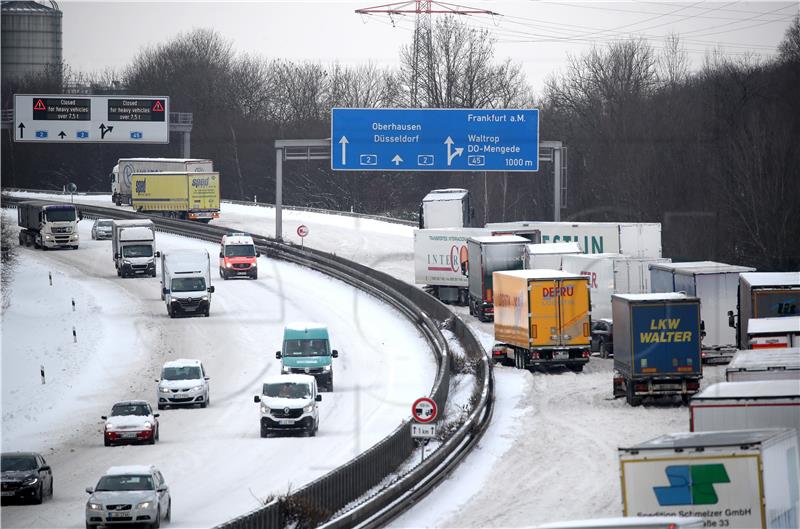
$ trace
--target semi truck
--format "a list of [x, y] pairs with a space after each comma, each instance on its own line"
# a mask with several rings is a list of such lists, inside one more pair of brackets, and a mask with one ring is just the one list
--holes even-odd
[[419, 207], [419, 228], [473, 227], [474, 209], [471, 203], [471, 196], [469, 191], [465, 189], [450, 188], [432, 190], [423, 199]]
[[214, 172], [213, 161], [206, 159], [149, 158], [125, 158], [119, 160], [110, 173], [112, 200], [116, 205], [131, 204], [132, 196], [132, 178], [133, 174], [157, 172]]
[[17, 207], [19, 232], [18, 240], [20, 245], [31, 246], [45, 250], [53, 248], [67, 248], [78, 249], [79, 245], [78, 221], [83, 217], [74, 205], [49, 203], [37, 200], [20, 202]]
[[138, 275], [156, 277], [156, 260], [160, 255], [155, 248], [155, 230], [153, 221], [149, 219], [142, 219], [138, 220], [112, 220], [112, 255], [118, 277], [134, 277]]
[[666, 434], [646, 442], [618, 449], [619, 457], [623, 516], [663, 516], [667, 515], [694, 516], [704, 518], [705, 527], [740, 529], [798, 528], [798, 448], [795, 433], [785, 429], [759, 429], [689, 433], [685, 432]]
[[644, 398], [679, 395], [685, 403], [698, 391], [702, 374], [700, 331], [700, 299], [679, 293], [657, 293], [653, 294], [616, 294], [612, 296], [612, 310], [614, 326], [614, 362], [613, 393], [615, 398], [624, 396], [629, 405], [638, 406]]
[[494, 298], [494, 334], [496, 342], [492, 350], [492, 360], [511, 363], [519, 369], [536, 369], [557, 366], [565, 366], [574, 371], [581, 371], [589, 360], [591, 343], [590, 330], [591, 325], [589, 280], [584, 276], [546, 269], [502, 271], [493, 273]]
[[617, 293], [650, 293], [650, 288], [647, 279], [649, 275], [648, 264], [662, 262], [669, 262], [670, 258], [632, 258], [623, 254], [609, 253], [589, 254], [566, 255], [562, 256], [562, 269], [567, 272], [576, 273], [587, 276], [590, 282], [592, 305], [592, 320], [607, 319], [612, 319], [611, 296]]
[[752, 349], [738, 350], [726, 368], [726, 381], [731, 382], [758, 380], [782, 380], [786, 379], [800, 381], [800, 347], [792, 348], [764, 349]]
[[584, 254], [578, 242], [569, 242], [567, 243], [551, 243], [529, 244], [525, 246], [523, 257], [523, 267], [526, 269], [549, 269], [562, 270], [562, 256]]
[[163, 172], [136, 174], [132, 175], [133, 191], [132, 205], [138, 212], [174, 218], [207, 222], [219, 217], [220, 205], [220, 189], [219, 172], [192, 172], [170, 173]]
[[747, 321], [754, 318], [786, 317], [800, 316], [800, 272], [751, 272], [740, 274], [737, 304], [737, 310], [728, 312], [729, 326], [736, 329], [737, 337], [737, 347], [741, 349], [747, 349]]
[[535, 229], [541, 231], [541, 243], [570, 242], [578, 242], [585, 253], [589, 254], [604, 253], [620, 253], [635, 257], [662, 257], [661, 234], [661, 223], [655, 223], [575, 222], [518, 221], [505, 223], [488, 223], [486, 227], [495, 230], [518, 228]]
[[750, 349], [800, 347], [800, 316], [793, 316], [791, 317], [759, 318], [748, 320], [747, 329], [747, 344]]
[[728, 362], [736, 350], [736, 333], [728, 326], [727, 313], [735, 308], [740, 274], [755, 271], [754, 268], [708, 261], [698, 262], [666, 263], [655, 263], [650, 265], [651, 283], [652, 292], [683, 292], [701, 299], [702, 355], [704, 362]]
[[523, 237], [514, 235], [499, 235], [495, 236], [472, 237], [467, 240], [469, 260], [461, 266], [468, 274], [469, 304], [470, 314], [484, 322], [493, 321], [493, 273], [497, 271], [516, 270], [522, 269], [524, 245], [529, 244], [529, 240]]
[[[423, 285], [426, 291], [446, 303], [467, 305], [469, 297], [469, 289], [468, 276], [463, 272], [470, 257], [467, 242], [470, 237], [490, 236], [496, 234], [485, 228], [467, 228], [414, 229], [414, 262], [415, 284]], [[528, 242], [539, 242], [539, 231], [524, 229], [512, 233], [526, 238]], [[513, 234], [505, 231], [504, 235]]]
[[693, 396], [689, 404], [690, 418], [690, 431], [711, 431], [774, 428], [790, 428], [800, 437], [800, 383], [795, 380], [760, 380], [762, 381], [722, 382], [710, 385], [701, 392]]
[[179, 315], [197, 315], [201, 314], [208, 317], [210, 313], [211, 294], [216, 290], [210, 280], [210, 258], [207, 250], [177, 250], [161, 253], [161, 297], [165, 302], [168, 315], [172, 318]]

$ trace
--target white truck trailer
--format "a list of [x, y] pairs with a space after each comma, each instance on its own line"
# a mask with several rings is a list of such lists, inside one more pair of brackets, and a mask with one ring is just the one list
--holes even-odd
[[800, 271], [796, 272], [753, 272], [740, 274], [737, 308], [737, 312], [729, 311], [729, 326], [737, 328], [737, 346], [741, 349], [747, 348], [747, 334], [748, 320], [756, 318], [789, 317], [800, 316]]
[[693, 396], [689, 404], [691, 431], [709, 431], [770, 428], [792, 428], [800, 441], [800, 383], [796, 380], [762, 380], [741, 382], [722, 382], [710, 385], [701, 392]]
[[755, 272], [754, 268], [708, 261], [665, 263], [650, 264], [651, 286], [652, 292], [682, 292], [701, 298], [701, 313], [703, 333], [702, 352], [704, 362], [729, 361], [737, 348], [735, 330], [728, 325], [728, 311], [734, 310], [736, 305], [740, 273]]
[[525, 270], [540, 269], [562, 270], [562, 257], [570, 255], [582, 255], [583, 253], [579, 243], [575, 242], [567, 242], [565, 243], [551, 243], [529, 244], [525, 246], [523, 257], [523, 265]]
[[201, 314], [208, 317], [210, 313], [211, 295], [215, 289], [210, 280], [210, 258], [207, 250], [177, 250], [161, 253], [161, 297], [165, 302], [168, 315], [172, 318], [179, 315], [196, 315]]
[[73, 204], [57, 204], [36, 200], [20, 202], [17, 207], [19, 232], [18, 240], [20, 245], [32, 246], [45, 250], [55, 248], [67, 248], [78, 249], [79, 245], [78, 220], [83, 217]]
[[179, 172], [214, 172], [212, 160], [202, 159], [156, 158], [126, 158], [118, 160], [110, 175], [111, 183], [112, 201], [117, 205], [132, 204], [132, 175], [136, 173]]
[[795, 347], [800, 347], [800, 316], [792, 316], [788, 317], [777, 317], [750, 319], [747, 323], [747, 344], [749, 348], [754, 349]]
[[578, 242], [585, 253], [589, 254], [606, 253], [620, 253], [635, 257], [662, 257], [661, 232], [661, 223], [655, 223], [575, 222], [519, 221], [506, 223], [490, 223], [485, 226], [496, 231], [505, 229], [518, 228], [535, 229], [541, 231], [541, 243], [572, 242]]
[[155, 260], [160, 256], [155, 247], [155, 230], [153, 221], [149, 219], [137, 219], [133, 220], [112, 220], [112, 255], [118, 277], [134, 277], [138, 275], [156, 277], [156, 265]]
[[785, 529], [798, 527], [798, 473], [798, 449], [796, 435], [788, 429], [763, 429], [667, 434], [643, 443], [619, 449], [623, 516], [668, 516], [702, 517], [707, 527], [738, 529]]
[[752, 349], [738, 350], [726, 368], [726, 381], [731, 382], [762, 380], [782, 380], [786, 379], [800, 381], [800, 347], [790, 348]]
[[431, 190], [423, 199], [419, 208], [419, 228], [438, 228], [469, 227], [473, 226], [474, 210], [471, 204], [471, 196], [468, 190], [455, 188]]
[[611, 296], [615, 294], [641, 294], [650, 292], [648, 266], [653, 263], [670, 262], [670, 258], [632, 258], [625, 255], [613, 253], [603, 253], [599, 254], [564, 255], [562, 259], [562, 270], [588, 276], [590, 281], [593, 320], [612, 319]]

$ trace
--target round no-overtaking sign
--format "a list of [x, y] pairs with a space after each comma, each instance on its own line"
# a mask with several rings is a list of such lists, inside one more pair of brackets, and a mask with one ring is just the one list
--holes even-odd
[[308, 235], [309, 231], [308, 227], [304, 225], [299, 225], [296, 231], [298, 236], [302, 238]]
[[420, 423], [429, 423], [434, 421], [437, 416], [437, 405], [433, 400], [427, 397], [423, 397], [416, 400], [412, 406], [412, 415], [415, 420]]

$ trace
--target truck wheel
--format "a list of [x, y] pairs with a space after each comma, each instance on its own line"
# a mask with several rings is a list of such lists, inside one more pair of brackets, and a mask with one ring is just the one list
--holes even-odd
[[260, 429], [260, 436], [263, 438], [267, 438], [269, 435], [269, 433], [266, 427], [262, 425]]
[[174, 312], [171, 306], [168, 306], [167, 310], [170, 318], [174, 318], [175, 316]]
[[22, 233], [21, 231], [18, 235], [19, 245], [22, 246], [24, 245], [24, 238]]
[[633, 386], [626, 381], [626, 400], [629, 405], [633, 407], [638, 407], [641, 403], [641, 398], [634, 395]]
[[681, 398], [683, 405], [688, 406], [691, 399], [691, 395], [687, 394], [683, 394], [682, 393]]

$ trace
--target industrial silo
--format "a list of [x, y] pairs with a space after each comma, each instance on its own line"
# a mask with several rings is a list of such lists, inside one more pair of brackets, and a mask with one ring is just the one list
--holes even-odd
[[2, 29], [0, 35], [2, 50], [1, 62], [3, 83], [16, 79], [21, 79], [28, 75], [44, 73], [53, 65], [59, 65], [62, 61], [62, 14], [55, 1], [46, 2], [48, 5], [32, 1], [4, 1], [1, 7], [0, 18]]

